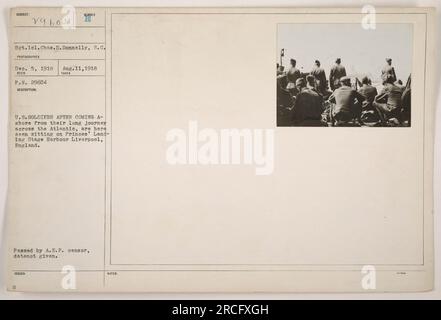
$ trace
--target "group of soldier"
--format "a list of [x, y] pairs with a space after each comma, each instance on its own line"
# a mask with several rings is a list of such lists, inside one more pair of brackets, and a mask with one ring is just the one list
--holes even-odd
[[308, 73], [302, 73], [296, 67], [296, 60], [290, 59], [290, 67], [285, 73], [284, 66], [277, 64], [277, 126], [320, 126], [324, 125], [333, 126], [410, 126], [410, 75], [404, 87], [402, 81], [397, 79], [394, 67], [392, 65], [392, 59], [387, 58], [385, 67], [381, 70], [382, 90], [378, 93], [377, 88], [372, 85], [371, 79], [365, 76], [360, 80], [355, 77], [355, 82], [351, 84], [351, 78], [347, 76], [346, 70], [341, 62], [341, 58], [337, 58], [330, 72], [328, 81], [324, 70], [321, 66], [320, 61], [316, 60], [312, 71]]

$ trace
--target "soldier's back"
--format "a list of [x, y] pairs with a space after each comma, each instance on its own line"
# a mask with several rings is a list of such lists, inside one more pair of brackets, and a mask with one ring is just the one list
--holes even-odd
[[364, 85], [359, 89], [359, 93], [363, 95], [366, 99], [367, 102], [373, 102], [375, 97], [377, 94], [377, 89], [374, 87], [370, 85]]
[[298, 94], [297, 99], [295, 105], [295, 111], [297, 120], [311, 119], [315, 119], [317, 120], [321, 119], [321, 114], [323, 110], [323, 100], [321, 95], [314, 90], [309, 88], [305, 88]]
[[333, 69], [333, 73], [334, 77], [339, 79], [340, 78], [344, 76], [346, 76], [346, 71], [344, 66], [340, 64], [339, 65], [335, 65]]
[[388, 95], [387, 104], [388, 105], [392, 108], [397, 108], [401, 106], [401, 100], [404, 89], [394, 84], [386, 84], [385, 87], [385, 91]]
[[288, 81], [291, 82], [295, 83], [296, 81], [301, 75], [300, 71], [296, 68], [294, 67], [292, 67], [288, 70], [287, 75]]
[[350, 112], [352, 108], [352, 105], [354, 100], [355, 90], [348, 86], [342, 86], [334, 91], [333, 95], [335, 99], [335, 111], [338, 112], [342, 111], [346, 112]]

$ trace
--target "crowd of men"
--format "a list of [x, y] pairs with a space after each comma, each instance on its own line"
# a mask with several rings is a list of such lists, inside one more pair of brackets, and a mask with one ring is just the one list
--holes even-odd
[[302, 73], [296, 66], [296, 60], [291, 58], [289, 70], [285, 71], [282, 65], [277, 64], [277, 126], [410, 126], [410, 74], [405, 86], [396, 76], [395, 70], [392, 64], [392, 59], [387, 58], [385, 67], [381, 70], [382, 88], [379, 93], [368, 77], [364, 77], [360, 80], [356, 77], [352, 83], [340, 58], [337, 58], [327, 80], [325, 71], [321, 66], [320, 61], [316, 60], [312, 71], [308, 73]]

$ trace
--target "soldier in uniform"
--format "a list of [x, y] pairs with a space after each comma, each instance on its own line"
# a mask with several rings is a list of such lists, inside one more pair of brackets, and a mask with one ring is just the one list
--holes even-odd
[[316, 84], [315, 77], [312, 75], [308, 74], [306, 77], [306, 86], [307, 88], [312, 90], [320, 94], [317, 89]]
[[282, 75], [286, 74], [285, 73], [284, 70], [284, 66], [282, 66], [277, 63], [277, 76]]
[[392, 59], [390, 58], [386, 58], [386, 61], [387, 63], [385, 67], [384, 66], [381, 72], [381, 77], [383, 81], [383, 85], [384, 84], [387, 82], [387, 78], [390, 76], [394, 83], [397, 79], [394, 68], [392, 65]]
[[303, 126], [321, 126], [321, 115], [323, 111], [323, 100], [321, 95], [319, 95], [313, 85], [315, 80], [314, 77], [309, 75], [308, 79], [311, 85], [307, 86], [304, 79], [302, 78], [297, 79], [296, 84], [297, 89], [299, 92], [297, 95], [294, 105], [293, 114], [294, 125]]
[[367, 77], [363, 77], [362, 82], [361, 80], [362, 85], [358, 92], [365, 97], [365, 100], [362, 105], [363, 109], [367, 110], [372, 108], [372, 104], [374, 100], [378, 93], [376, 88], [375, 87], [371, 85], [371, 80]]
[[315, 60], [315, 65], [311, 72], [311, 75], [314, 76], [316, 85], [318, 92], [323, 94], [326, 90], [327, 84], [326, 75], [324, 69], [320, 67], [320, 62], [319, 60]]
[[341, 59], [337, 58], [335, 62], [336, 63], [332, 68], [330, 72], [330, 78], [329, 76], [330, 86], [332, 91], [333, 91], [340, 86], [339, 85], [340, 78], [346, 76], [346, 71], [345, 67], [341, 64]]
[[287, 77], [288, 84], [287, 84], [286, 88], [294, 97], [298, 92], [296, 88], [296, 81], [301, 77], [301, 73], [300, 72], [296, 67], [296, 60], [291, 58], [290, 62], [291, 66], [286, 75]]
[[339, 123], [341, 122], [346, 123], [350, 121], [355, 118], [360, 122], [361, 112], [361, 104], [365, 99], [362, 95], [352, 88], [350, 82], [350, 78], [345, 76], [340, 79], [341, 86], [335, 90], [331, 96], [329, 97], [329, 101], [335, 104], [333, 114], [333, 118]]
[[380, 93], [375, 99], [373, 105], [378, 111], [382, 119], [383, 124], [385, 124], [390, 120], [398, 125], [402, 122], [401, 116], [402, 108], [402, 96], [404, 89], [396, 85], [394, 79], [392, 75], [388, 75], [382, 91]]
[[290, 126], [292, 123], [292, 111], [294, 99], [288, 91], [284, 87], [283, 88], [278, 78], [277, 83], [277, 126]]
[[278, 84], [279, 84], [284, 88], [286, 88], [287, 84], [288, 84], [286, 72], [284, 70], [284, 66], [279, 66], [278, 64], [277, 76], [277, 80]]

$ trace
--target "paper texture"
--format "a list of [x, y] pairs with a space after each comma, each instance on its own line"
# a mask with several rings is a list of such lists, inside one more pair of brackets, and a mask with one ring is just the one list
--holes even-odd
[[[343, 292], [426, 291], [433, 287], [433, 252], [432, 191], [434, 95], [434, 11], [426, 8], [402, 8], [376, 9], [374, 29], [365, 29], [366, 15], [359, 9], [332, 9], [246, 8], [240, 9], [82, 8], [67, 7], [61, 8], [13, 8], [10, 19], [10, 143], [8, 209], [8, 289], [15, 291], [278, 292]], [[352, 103], [364, 113], [345, 113], [344, 86], [354, 94], [362, 88], [365, 76], [379, 92], [390, 85], [384, 102], [379, 98], [368, 106], [361, 96]], [[391, 105], [392, 90], [412, 90], [407, 108], [403, 98], [400, 110]], [[335, 77], [335, 59], [345, 68], [346, 75]], [[289, 68], [294, 58], [298, 72]], [[320, 113], [310, 111], [317, 105]]]

